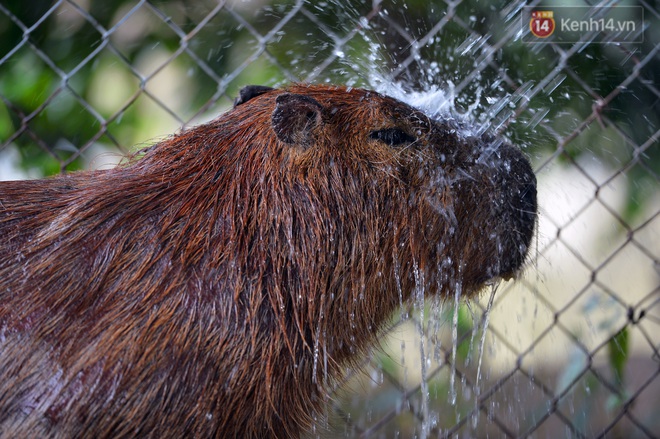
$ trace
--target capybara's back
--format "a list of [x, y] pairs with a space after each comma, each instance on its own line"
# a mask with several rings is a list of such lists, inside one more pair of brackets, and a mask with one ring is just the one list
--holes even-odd
[[295, 437], [305, 430], [327, 397], [327, 386], [340, 377], [342, 371], [375, 343], [392, 311], [418, 287], [430, 295], [475, 294], [489, 279], [512, 276], [523, 265], [536, 220], [536, 182], [529, 163], [517, 149], [497, 139], [470, 137], [451, 121], [437, 121], [403, 103], [371, 91], [330, 86], [295, 85], [282, 90], [254, 86], [245, 88], [233, 109], [213, 121], [160, 142], [116, 169], [76, 173], [35, 181], [0, 182], [0, 437], [113, 437]]

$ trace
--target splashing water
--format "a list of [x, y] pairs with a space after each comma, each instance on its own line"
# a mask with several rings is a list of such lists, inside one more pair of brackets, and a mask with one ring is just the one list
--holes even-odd
[[[489, 108], [482, 108], [481, 98], [486, 93], [484, 88], [477, 88], [473, 99], [465, 108], [464, 112], [459, 112], [456, 107], [456, 85], [448, 79], [443, 87], [436, 85], [426, 85], [426, 90], [420, 91], [412, 90], [404, 83], [393, 81], [385, 75], [372, 72], [368, 80], [371, 87], [377, 91], [400, 100], [422, 111], [431, 118], [456, 122], [456, 135], [463, 137], [477, 137], [489, 130], [502, 126], [508, 119], [508, 106], [515, 97], [510, 96], [486, 99]], [[420, 336], [419, 347], [421, 370], [421, 412], [423, 419], [420, 437], [427, 437], [430, 432], [432, 415], [429, 411], [430, 394], [428, 381], [429, 363], [424, 326], [425, 314], [423, 291], [420, 287], [419, 273], [415, 272], [417, 287], [414, 298], [420, 321], [417, 325], [417, 330]], [[449, 394], [448, 401], [451, 406], [457, 407], [458, 394], [457, 373], [457, 353], [459, 342], [459, 313], [462, 295], [462, 285], [458, 280], [455, 284], [451, 330], [451, 369], [449, 373]], [[473, 429], [477, 427], [481, 377], [486, 335], [490, 318], [490, 312], [498, 286], [493, 284], [487, 307], [481, 318], [481, 324], [475, 326], [470, 342], [469, 353], [476, 342], [477, 331], [482, 330], [478, 344], [477, 372], [474, 395], [475, 407], [472, 423]], [[395, 266], [398, 288], [401, 274]], [[401, 304], [402, 316], [407, 316], [407, 309]], [[493, 119], [499, 115], [498, 123], [494, 128]], [[480, 120], [478, 115], [481, 111], [486, 116]], [[445, 215], [452, 215], [452, 212], [441, 211]], [[461, 416], [457, 410], [457, 423]], [[470, 354], [465, 361], [472, 360]]]
[[[474, 99], [465, 108], [462, 112], [456, 108], [456, 90], [455, 85], [451, 80], [447, 80], [445, 86], [429, 85], [423, 90], [409, 90], [402, 82], [394, 82], [383, 76], [372, 73], [369, 77], [369, 83], [371, 87], [380, 93], [393, 97], [425, 113], [429, 118], [443, 121], [452, 125], [455, 133], [459, 138], [479, 137], [490, 130], [497, 130], [507, 123], [511, 115], [511, 111], [506, 107], [511, 101], [511, 97], [499, 98], [485, 98], [490, 105], [484, 113], [479, 116], [483, 109], [481, 99], [485, 89], [480, 87], [476, 89]], [[547, 114], [545, 113], [540, 116], [539, 122]]]
[[476, 385], [477, 393], [479, 390], [479, 383], [481, 376], [481, 370], [484, 348], [486, 335], [489, 323], [491, 311], [494, 300], [495, 295], [499, 286], [499, 282], [491, 287], [491, 293], [485, 310], [482, 317], [482, 332], [480, 340], [477, 372], [476, 381]]
[[415, 305], [419, 310], [419, 321], [417, 325], [420, 337], [420, 344], [421, 382], [420, 384], [422, 396], [422, 429], [420, 438], [425, 439], [428, 435], [430, 427], [429, 416], [429, 401], [430, 397], [428, 388], [427, 373], [427, 359], [425, 345], [425, 332], [424, 328], [425, 308], [425, 287], [423, 270], [422, 272], [415, 262], [414, 266], [415, 286]]
[[[408, 313], [406, 308], [404, 305], [402, 284], [401, 283], [401, 276], [400, 269], [401, 265], [400, 263], [396, 246], [395, 245], [393, 259], [395, 281], [398, 295], [401, 314], [401, 320], [403, 321], [408, 319]], [[398, 235], [398, 230], [395, 225], [394, 232], [395, 236]]]
[[447, 91], [437, 86], [432, 86], [428, 89], [424, 91], [414, 91], [406, 90], [403, 84], [390, 81], [372, 74], [370, 78], [370, 83], [377, 91], [395, 98], [423, 111], [431, 118], [452, 118], [455, 105], [454, 84], [450, 81], [448, 81]]
[[[533, 84], [522, 84], [514, 93], [508, 93], [499, 85], [501, 80], [482, 86], [481, 76], [472, 77], [471, 86], [466, 86], [461, 72], [455, 71], [455, 76], [440, 62], [420, 63], [425, 73], [416, 84], [393, 78], [401, 78], [393, 68], [388, 72], [383, 64], [384, 55], [388, 52], [371, 22], [361, 19], [359, 35], [366, 44], [366, 51], [362, 48], [360, 60], [354, 57], [340, 45], [336, 47], [334, 55], [353, 72], [368, 72], [345, 78], [344, 83], [349, 86], [357, 86], [364, 82], [372, 89], [402, 101], [422, 111], [431, 118], [448, 122], [456, 128], [456, 134], [460, 137], [478, 137], [490, 130], [495, 131], [508, 124], [518, 101], [527, 99]], [[412, 323], [419, 336], [419, 344], [412, 352], [415, 357], [419, 354], [421, 379], [420, 384], [421, 396], [419, 413], [423, 420], [417, 436], [424, 438], [431, 436], [438, 418], [431, 400], [429, 387], [433, 388], [434, 371], [431, 361], [446, 362], [447, 356], [440, 347], [440, 341], [432, 339], [442, 325], [447, 330], [445, 317], [452, 311], [451, 332], [451, 364], [448, 378], [449, 382], [448, 402], [456, 409], [457, 422], [461, 416], [458, 404], [460, 383], [456, 382], [459, 357], [459, 312], [463, 297], [462, 282], [455, 280], [453, 301], [437, 299], [438, 309], [426, 310], [425, 305], [425, 270], [414, 262], [413, 266], [415, 286], [412, 296], [413, 304], [405, 303], [402, 283], [411, 273], [405, 273], [395, 247], [393, 258], [394, 279], [400, 306], [400, 320]], [[491, 309], [498, 286], [493, 284], [487, 306], [480, 319], [473, 314], [474, 329], [470, 340], [467, 361], [475, 366], [472, 352], [478, 352], [473, 396], [475, 407], [472, 423], [474, 429], [478, 419], [481, 378], [486, 335], [489, 323]], [[480, 51], [482, 46], [488, 43], [488, 38], [471, 37], [454, 50], [461, 57]], [[401, 340], [399, 366], [402, 371], [403, 385], [405, 389], [409, 370], [406, 364], [411, 359], [411, 349], [406, 352], [407, 341]], [[447, 217], [448, 222], [455, 223], [453, 210], [438, 204], [436, 210]], [[546, 117], [546, 113], [539, 112], [536, 118], [529, 123], [536, 124]], [[436, 269], [446, 274], [446, 267], [441, 260]], [[315, 357], [314, 367], [328, 367], [320, 364], [322, 360]], [[549, 84], [547, 89], [558, 86], [562, 81], [557, 80], [557, 84]], [[411, 401], [407, 399], [402, 400], [400, 409]], [[462, 279], [459, 272], [455, 279]], [[354, 314], [349, 317], [354, 322]], [[478, 342], [478, 351], [474, 347]]]
[[478, 419], [479, 407], [481, 390], [480, 386], [481, 374], [481, 370], [484, 351], [485, 341], [489, 323], [491, 311], [495, 295], [499, 286], [499, 282], [491, 286], [491, 293], [486, 308], [483, 313], [482, 318], [482, 331], [479, 344], [478, 355], [477, 375], [476, 376], [474, 401], [475, 401], [474, 415], [472, 418], [472, 428], [476, 430]]
[[457, 281], [454, 298], [454, 304], [452, 320], [452, 360], [450, 376], [450, 404], [455, 406], [457, 398], [457, 394], [455, 381], [456, 375], [456, 364], [458, 340], [458, 321], [459, 307], [462, 291], [462, 284]]

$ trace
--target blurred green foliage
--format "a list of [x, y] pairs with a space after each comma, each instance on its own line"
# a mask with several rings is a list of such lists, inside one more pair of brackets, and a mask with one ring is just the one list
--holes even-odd
[[616, 387], [622, 391], [624, 388], [624, 370], [629, 354], [629, 334], [628, 327], [625, 326], [613, 336], [608, 342], [608, 346], [609, 362], [612, 368], [612, 373]]

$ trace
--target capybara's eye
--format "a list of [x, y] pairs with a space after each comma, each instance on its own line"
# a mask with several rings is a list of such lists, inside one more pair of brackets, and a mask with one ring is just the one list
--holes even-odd
[[386, 129], [373, 131], [370, 135], [370, 138], [380, 140], [386, 143], [391, 146], [396, 146], [404, 144], [408, 144], [414, 142], [416, 138], [408, 134], [404, 131], [400, 129], [396, 128], [390, 128]]

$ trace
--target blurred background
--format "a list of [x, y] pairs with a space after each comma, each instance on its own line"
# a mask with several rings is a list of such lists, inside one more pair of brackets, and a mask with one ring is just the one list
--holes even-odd
[[[230, 108], [239, 88], [249, 84], [277, 86], [292, 82], [339, 83], [376, 89], [442, 111], [443, 117], [459, 117], [470, 122], [476, 132], [490, 131], [519, 145], [531, 159], [538, 176], [540, 218], [529, 265], [519, 280], [498, 285], [488, 314], [489, 289], [479, 301], [458, 304], [428, 300], [395, 314], [386, 340], [336, 387], [328, 409], [308, 437], [660, 437], [660, 177], [660, 7], [654, 2], [593, 2], [605, 13], [626, 4], [643, 8], [644, 21], [620, 43], [596, 32], [575, 43], [531, 42], [524, 1], [429, 1], [425, 0], [321, 1], [184, 1], [0, 0], [0, 180], [35, 178], [82, 169], [102, 169], [117, 164], [124, 155], [186, 127], [207, 121]], [[558, 5], [588, 5], [576, 1], [545, 3], [545, 10]], [[544, 3], [529, 3], [544, 10]]]

